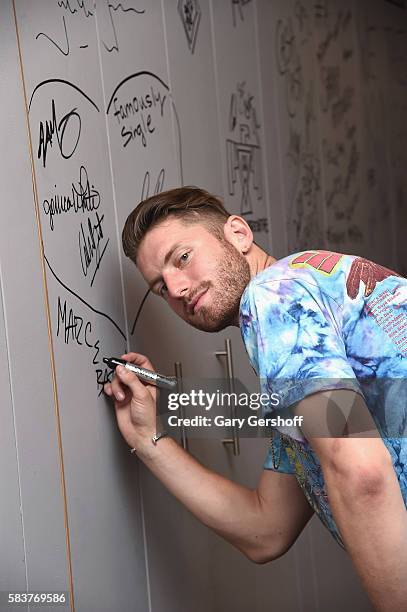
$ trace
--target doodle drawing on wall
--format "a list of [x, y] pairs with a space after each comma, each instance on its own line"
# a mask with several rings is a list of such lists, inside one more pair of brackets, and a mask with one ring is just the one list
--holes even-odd
[[195, 46], [201, 15], [201, 11], [198, 0], [178, 0], [178, 9], [184, 28], [189, 48], [191, 53], [194, 53]]
[[237, 84], [237, 90], [231, 96], [229, 119], [229, 131], [233, 137], [226, 140], [227, 173], [229, 194], [235, 195], [237, 182], [239, 181], [241, 192], [241, 215], [253, 213], [252, 201], [253, 191], [257, 192], [257, 199], [262, 199], [261, 153], [259, 132], [260, 125], [257, 120], [256, 110], [253, 104], [253, 97], [246, 89], [245, 81]]
[[243, 8], [252, 1], [250, 0], [231, 0], [232, 6], [233, 27], [237, 27], [237, 23], [236, 14], [240, 19], [241, 22], [244, 22], [244, 13]]

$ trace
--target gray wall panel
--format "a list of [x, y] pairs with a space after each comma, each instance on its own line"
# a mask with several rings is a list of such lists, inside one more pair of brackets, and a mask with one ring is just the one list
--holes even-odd
[[[1, 3], [1, 40], [5, 52], [1, 54], [0, 74], [1, 99], [10, 101], [7, 115], [1, 114], [0, 127], [2, 142], [9, 144], [6, 156], [2, 154], [1, 169], [3, 202], [0, 229], [0, 252], [4, 314], [7, 330], [10, 382], [13, 405], [8, 400], [5, 406], [7, 410], [14, 409], [15, 429], [21, 490], [21, 518], [24, 529], [28, 589], [68, 589], [68, 575], [66, 539], [54, 402], [45, 311], [40, 253], [33, 197], [24, 106], [15, 27], [11, 3]], [[24, 584], [5, 584], [4, 588], [17, 587], [25, 589]], [[19, 557], [21, 552], [19, 542], [17, 550]]]
[[0, 590], [15, 589], [26, 589], [26, 565], [23, 524], [22, 520], [19, 471], [14, 422], [14, 410], [9, 375], [9, 365], [6, 334], [3, 307], [3, 295], [0, 268], [0, 387], [1, 391], [0, 408], [1, 413], [0, 444], [1, 457], [0, 462], [0, 480], [2, 484], [2, 493], [0, 497], [0, 519], [1, 549], [9, 552], [0, 556]]

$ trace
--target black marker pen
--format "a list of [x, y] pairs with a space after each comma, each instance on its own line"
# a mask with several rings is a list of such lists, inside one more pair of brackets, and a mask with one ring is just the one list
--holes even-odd
[[103, 362], [107, 364], [111, 369], [115, 369], [117, 365], [121, 365], [136, 374], [138, 378], [146, 382], [148, 382], [162, 388], [173, 389], [177, 387], [177, 379], [174, 377], [170, 377], [162, 375], [147, 369], [143, 368], [119, 358], [112, 357], [108, 358], [103, 358]]

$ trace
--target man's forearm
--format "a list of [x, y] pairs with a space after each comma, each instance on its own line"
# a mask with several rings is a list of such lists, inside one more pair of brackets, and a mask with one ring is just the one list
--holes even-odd
[[231, 481], [203, 466], [172, 439], [168, 437], [160, 440], [156, 446], [150, 443], [136, 453], [148, 468], [178, 500], [202, 522], [231, 543], [253, 560], [262, 547], [269, 547], [273, 534], [262, 532], [261, 507], [256, 491], [249, 489]]
[[325, 471], [325, 477], [328, 495], [334, 518], [339, 528], [345, 544], [373, 604], [378, 612], [390, 612], [407, 609], [407, 514], [395, 474], [392, 467], [374, 482], [367, 478], [364, 486], [354, 487], [353, 482], [340, 477], [333, 471]]

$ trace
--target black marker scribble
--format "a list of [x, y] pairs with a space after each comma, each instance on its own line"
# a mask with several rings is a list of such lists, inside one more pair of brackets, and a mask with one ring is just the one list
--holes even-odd
[[110, 108], [113, 102], [114, 98], [121, 87], [127, 82], [131, 80], [140, 76], [150, 76], [159, 81], [163, 87], [169, 91], [169, 86], [159, 77], [153, 73], [149, 71], [140, 71], [130, 75], [124, 78], [116, 87], [112, 94], [107, 107], [106, 114], [109, 114]]
[[104, 214], [100, 218], [97, 211], [96, 213], [96, 221], [94, 224], [88, 217], [86, 229], [84, 227], [81, 221], [80, 226], [80, 230], [78, 234], [79, 249], [82, 271], [85, 277], [88, 275], [89, 269], [94, 261], [95, 269], [90, 284], [92, 287], [97, 272], [100, 268], [100, 264], [109, 242], [108, 238], [101, 252], [100, 247], [101, 243], [104, 238], [102, 224], [104, 220]]
[[48, 35], [42, 32], [38, 33], [35, 37], [37, 41], [40, 36], [43, 36], [49, 40], [64, 56], [68, 56], [70, 49], [69, 42], [66, 25], [65, 18], [66, 17], [62, 16], [63, 23], [65, 35], [66, 45], [67, 48], [66, 51], [56, 42]]
[[[87, 354], [91, 348], [92, 364], [96, 366], [100, 364], [99, 358], [101, 340], [97, 336], [90, 320], [86, 320], [83, 316], [76, 314], [73, 307], [69, 307], [66, 299], [62, 302], [61, 296], [58, 296], [57, 309], [57, 325], [56, 338], [61, 337], [65, 345], [74, 344], [79, 347], [83, 347]], [[99, 397], [103, 391], [104, 384], [111, 381], [113, 377], [114, 371], [103, 367], [103, 369], [95, 368], [96, 382]]]
[[51, 273], [59, 284], [66, 290], [75, 297], [92, 311], [110, 321], [124, 339], [126, 342], [126, 336], [115, 321], [108, 315], [97, 309], [92, 306], [88, 303], [81, 297], [67, 286], [57, 275], [51, 266], [44, 252], [44, 259]]
[[238, 9], [238, 14], [240, 18], [241, 21], [244, 22], [244, 16], [243, 7], [251, 2], [251, 0], [231, 0], [232, 10], [233, 26], [235, 27], [237, 26], [236, 19], [236, 6]]
[[320, 220], [316, 213], [321, 189], [321, 169], [319, 157], [313, 153], [309, 153], [305, 150], [299, 152], [297, 176], [292, 198], [289, 204], [290, 233], [289, 237], [290, 249], [296, 244], [295, 248], [306, 248], [306, 245], [313, 241], [315, 236], [319, 236], [321, 231]]
[[342, 95], [333, 103], [331, 108], [332, 124], [333, 128], [337, 128], [351, 109], [354, 96], [354, 88], [348, 85], [343, 91]]
[[[123, 96], [113, 96], [113, 115], [116, 120], [120, 133], [122, 145], [125, 149], [131, 142], [141, 144], [143, 148], [146, 148], [152, 140], [152, 136], [168, 115], [165, 111], [168, 106], [168, 100], [167, 87], [163, 92], [163, 88], [154, 83], [144, 81], [142, 85], [142, 90], [136, 94], [132, 90], [128, 89], [128, 94], [123, 94]], [[129, 80], [128, 77], [125, 82]]]
[[87, 18], [93, 16], [93, 12], [89, 10], [86, 6], [86, 0], [73, 0], [73, 3], [78, 6], [72, 8], [70, 0], [58, 0], [58, 5], [59, 7], [69, 11], [72, 15], [78, 12], [78, 8], [82, 10], [85, 17]]
[[334, 25], [332, 29], [328, 30], [326, 34], [324, 39], [319, 43], [317, 51], [316, 56], [319, 62], [323, 60], [333, 42], [337, 39], [341, 32], [345, 31], [351, 22], [352, 20], [352, 15], [351, 10], [339, 10], [336, 16], [336, 20]]
[[173, 112], [176, 120], [177, 129], [178, 147], [179, 172], [180, 174], [180, 184], [184, 186], [183, 171], [183, 157], [182, 146], [181, 129], [180, 122], [177, 110], [174, 102], [171, 99]]
[[43, 208], [45, 215], [49, 217], [50, 230], [54, 231], [54, 215], [58, 216], [67, 213], [82, 213], [95, 211], [99, 208], [100, 202], [100, 194], [93, 184], [91, 186], [86, 167], [82, 165], [79, 172], [79, 182], [71, 182], [71, 190], [69, 194], [54, 193], [43, 200]]
[[340, 95], [341, 81], [340, 79], [341, 75], [339, 65], [327, 66], [322, 65], [320, 72], [321, 88], [320, 101], [320, 105], [323, 112], [326, 112], [330, 106]]
[[237, 84], [237, 91], [231, 95], [229, 118], [229, 130], [232, 136], [226, 140], [228, 177], [229, 195], [235, 195], [236, 184], [240, 182], [241, 198], [240, 215], [253, 214], [252, 197], [257, 191], [257, 200], [262, 199], [261, 149], [259, 133], [260, 125], [257, 118], [253, 95], [247, 90], [245, 81]]
[[117, 119], [120, 125], [122, 121], [131, 120], [135, 116], [135, 125], [127, 123], [121, 126], [121, 135], [124, 140], [123, 147], [126, 147], [131, 141], [139, 138], [143, 146], [146, 147], [149, 135], [155, 132], [152, 114], [148, 111], [146, 118], [143, 111], [147, 109], [151, 109], [152, 105], [160, 104], [162, 118], [163, 114], [163, 108], [166, 98], [166, 94], [162, 99], [160, 90], [156, 93], [151, 86], [150, 93], [139, 97], [135, 96], [130, 100], [118, 106], [115, 104], [119, 101], [115, 97], [113, 101], [114, 105], [114, 115]]
[[331, 144], [329, 142], [325, 137], [322, 142], [322, 149], [324, 157], [325, 164], [335, 166], [338, 170], [343, 162], [343, 158], [346, 153], [345, 148], [345, 144], [342, 142], [335, 142]]
[[[150, 172], [146, 171], [143, 182], [142, 190], [141, 195], [141, 201], [145, 200], [150, 196]], [[154, 190], [154, 191], [151, 195], [156, 195], [160, 193], [163, 189], [165, 176], [165, 171], [163, 167], [159, 172]]]
[[189, 49], [193, 55], [194, 51], [201, 16], [201, 11], [198, 0], [178, 0], [178, 11], [182, 21]]
[[[141, 197], [141, 201], [149, 197], [150, 193], [150, 175], [149, 171], [147, 171], [144, 178], [143, 183]], [[158, 176], [155, 187], [154, 192], [155, 196], [163, 190], [165, 175], [165, 171], [162, 167]], [[150, 292], [149, 288], [144, 296], [136, 314], [135, 318], [130, 334], [133, 335], [138, 320], [141, 314], [142, 309], [145, 302]]]
[[32, 103], [34, 96], [39, 89], [46, 85], [59, 83], [60, 84], [66, 85], [74, 89], [78, 92], [93, 105], [98, 112], [100, 112], [99, 108], [93, 100], [76, 85], [69, 81], [62, 79], [56, 78], [48, 79], [43, 81], [36, 85], [31, 95], [29, 105], [29, 111], [30, 113]]
[[311, 141], [312, 123], [316, 121], [316, 115], [314, 105], [314, 84], [312, 81], [309, 85], [305, 103], [304, 115], [305, 123], [305, 127], [306, 145], [309, 146]]
[[[332, 177], [328, 188], [325, 195], [325, 204], [328, 210], [331, 209], [331, 215], [335, 220], [339, 227], [340, 222], [351, 222], [354, 216], [355, 211], [359, 195], [359, 191], [356, 181], [356, 176], [360, 157], [354, 137], [352, 135], [344, 154], [347, 156], [345, 172], [340, 171]], [[352, 185], [356, 190], [352, 196]]]
[[[150, 196], [150, 174], [148, 170], [144, 177], [141, 195], [141, 201], [142, 201]], [[130, 333], [130, 335], [133, 335], [139, 318], [141, 314], [144, 304], [150, 292], [150, 289], [148, 289], [143, 298], [137, 311]], [[162, 191], [164, 186], [165, 174], [164, 168], [162, 168], [159, 173], [157, 179], [154, 191], [154, 195], [156, 195]]]
[[[321, 125], [322, 132], [327, 135], [322, 142], [322, 158], [324, 173], [324, 188], [321, 194], [321, 203], [326, 212], [326, 238], [333, 249], [346, 251], [350, 243], [353, 247], [364, 238], [365, 229], [359, 219], [359, 211], [362, 179], [360, 161], [358, 125], [354, 121], [355, 107], [355, 94], [353, 69], [355, 61], [355, 49], [353, 31], [353, 7], [333, 6], [332, 2], [319, 25], [315, 24], [319, 29], [314, 50], [314, 56], [317, 62], [318, 88], [320, 93]], [[376, 41], [367, 39], [371, 34], [370, 30], [361, 42], [361, 79], [370, 79], [370, 66], [371, 50], [377, 48]], [[366, 115], [366, 126], [370, 119], [369, 112], [376, 101], [366, 87], [365, 93], [369, 111]], [[355, 24], [358, 29], [358, 37], [362, 36], [367, 24], [362, 21]], [[352, 70], [347, 69], [346, 64], [351, 64]], [[374, 212], [369, 219], [369, 225], [373, 218]], [[374, 149], [369, 146], [367, 150]]]
[[109, 46], [103, 41], [102, 41], [105, 48], [108, 53], [114, 51], [119, 52], [119, 43], [114, 19], [113, 12], [120, 10], [125, 13], [129, 12], [133, 12], [137, 14], [144, 14], [146, 10], [142, 9], [136, 9], [132, 7], [124, 8], [121, 2], [116, 5], [108, 3], [108, 9], [114, 40], [113, 46]]
[[148, 289], [142, 300], [137, 312], [135, 318], [130, 334], [131, 335], [135, 334], [134, 333], [137, 322], [141, 314], [142, 309], [145, 302], [150, 292], [150, 289]]
[[304, 44], [308, 38], [312, 35], [312, 31], [310, 21], [310, 16], [308, 11], [305, 5], [299, 0], [297, 0], [294, 11], [295, 15], [298, 25], [298, 29], [299, 33], [304, 35], [304, 39], [302, 40], [302, 44]]
[[110, 368], [108, 367], [104, 367], [104, 369], [96, 369], [95, 372], [97, 376], [97, 384], [98, 388], [100, 385], [100, 390], [98, 394], [98, 398], [103, 393], [104, 389], [104, 385], [108, 382], [112, 382], [114, 373], [114, 370], [110, 370]]
[[[66, 113], [58, 122], [54, 99], [52, 99], [51, 108], [52, 116], [51, 120], [40, 121], [39, 130], [39, 144], [37, 154], [38, 159], [42, 159], [43, 167], [46, 167], [46, 161], [48, 146], [53, 147], [53, 139], [55, 135], [61, 156], [65, 159], [69, 159], [74, 153], [79, 142], [81, 131], [81, 118], [75, 107]], [[66, 151], [63, 144], [65, 132], [69, 125], [71, 128], [71, 148]]]
[[118, 3], [116, 6], [112, 4], [109, 3], [109, 8], [110, 8], [114, 11], [116, 11], [120, 9], [122, 12], [134, 12], [137, 14], [143, 14], [145, 13], [145, 9], [137, 9], [132, 7], [124, 8], [122, 4], [123, 3]]
[[289, 116], [294, 117], [297, 112], [297, 107], [302, 102], [304, 94], [304, 83], [303, 70], [297, 45], [293, 24], [290, 17], [286, 21], [278, 20], [276, 28], [277, 60], [277, 64], [280, 75], [284, 77], [285, 81], [286, 99], [286, 105]]
[[68, 345], [70, 341], [74, 341], [79, 346], [83, 346], [83, 344], [92, 349], [96, 349], [92, 362], [96, 366], [99, 362], [97, 358], [99, 351], [99, 339], [95, 342], [89, 341], [89, 337], [92, 331], [92, 326], [91, 321], [87, 321], [84, 327], [84, 318], [81, 316], [75, 315], [72, 308], [69, 309], [69, 313], [67, 313], [67, 302], [65, 299], [62, 307], [61, 303], [61, 299], [58, 295], [57, 316], [57, 328], [56, 335], [58, 338], [62, 327], [64, 343]]
[[[117, 94], [122, 87], [131, 80], [135, 79], [142, 76], [148, 76], [159, 82], [169, 93], [169, 99], [170, 99], [176, 123], [177, 131], [178, 153], [180, 180], [181, 184], [184, 184], [183, 175], [182, 148], [181, 130], [179, 118], [176, 107], [172, 99], [169, 87], [159, 76], [149, 71], [140, 71], [124, 78], [115, 88], [111, 96], [107, 107], [106, 114], [109, 114], [110, 111], [115, 98], [117, 102]], [[160, 103], [160, 110], [162, 116], [164, 107], [164, 100], [165, 96], [162, 96], [155, 101]], [[126, 108], [131, 112], [130, 106]], [[152, 97], [153, 103], [154, 105], [154, 97]]]

